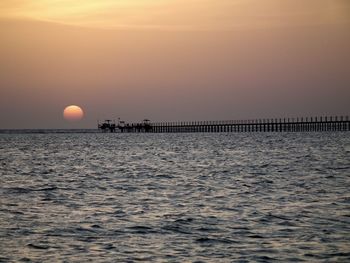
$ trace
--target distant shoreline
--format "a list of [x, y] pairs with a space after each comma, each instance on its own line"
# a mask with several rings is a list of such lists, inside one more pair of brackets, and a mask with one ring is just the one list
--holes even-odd
[[59, 134], [74, 133], [100, 133], [98, 129], [0, 129], [0, 134], [50, 134], [55, 133]]

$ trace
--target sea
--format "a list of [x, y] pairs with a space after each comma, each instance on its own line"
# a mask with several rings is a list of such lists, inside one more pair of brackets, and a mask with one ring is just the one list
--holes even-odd
[[292, 133], [191, 133], [155, 134], [99, 133], [87, 130], [74, 131], [56, 130], [0, 131], [0, 262], [346, 262], [350, 262], [350, 132]]

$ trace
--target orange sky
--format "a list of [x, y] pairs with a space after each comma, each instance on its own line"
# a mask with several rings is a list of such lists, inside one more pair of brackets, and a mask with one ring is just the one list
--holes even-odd
[[[127, 120], [136, 121], [146, 117], [156, 121], [167, 120], [200, 120], [335, 114], [349, 114], [350, 80], [350, 3], [346, 0], [265, 0], [133, 0], [68, 1], [38, 0], [2, 0], [0, 6], [0, 128], [95, 128], [96, 119], [120, 117]], [[62, 118], [62, 110], [69, 104], [76, 104], [84, 108], [85, 118], [77, 124], [69, 123]]]

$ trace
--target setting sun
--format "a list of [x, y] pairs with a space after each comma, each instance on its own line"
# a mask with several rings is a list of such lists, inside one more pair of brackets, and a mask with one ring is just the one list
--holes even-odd
[[64, 118], [69, 121], [78, 121], [82, 119], [84, 115], [84, 113], [82, 109], [78, 106], [74, 105], [70, 105], [72, 106], [68, 106], [64, 109], [63, 114]]

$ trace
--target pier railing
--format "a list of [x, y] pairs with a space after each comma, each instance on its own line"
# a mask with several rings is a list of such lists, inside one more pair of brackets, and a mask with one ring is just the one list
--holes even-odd
[[185, 133], [204, 132], [208, 133], [221, 132], [310, 132], [333, 131], [350, 131], [350, 122], [348, 116], [334, 116], [330, 117], [312, 117], [290, 118], [263, 119], [245, 120], [210, 121], [164, 122], [160, 122], [136, 123], [126, 124], [122, 126], [118, 125], [116, 127], [116, 132], [135, 132], [162, 133]]

